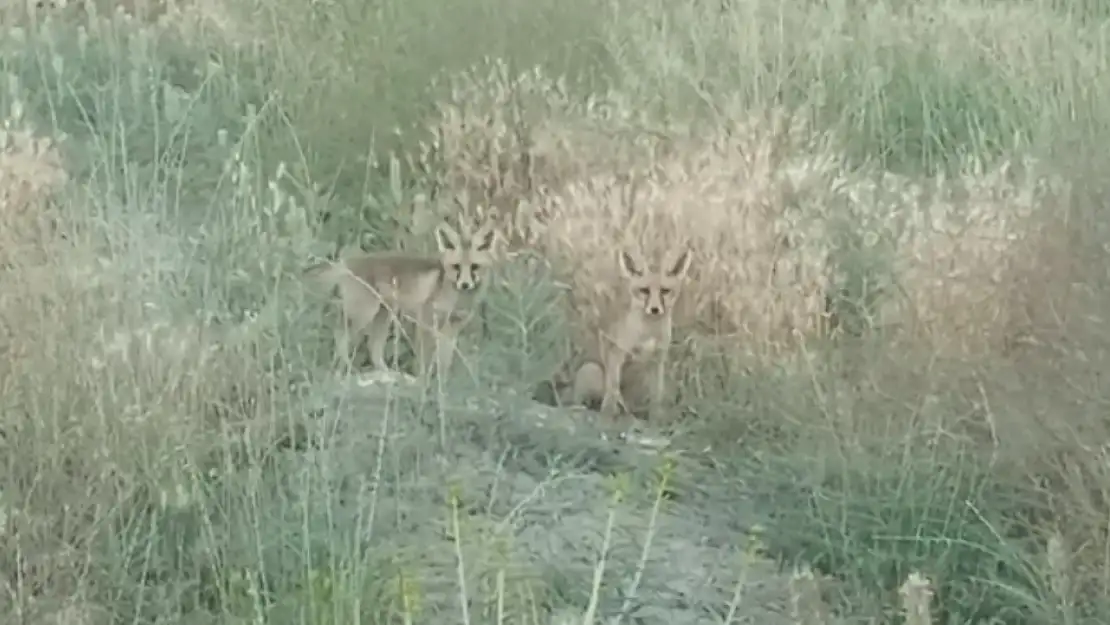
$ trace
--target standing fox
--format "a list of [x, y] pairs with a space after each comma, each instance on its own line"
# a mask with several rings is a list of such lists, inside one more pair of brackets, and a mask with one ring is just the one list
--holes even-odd
[[576, 370], [572, 384], [571, 403], [580, 404], [600, 400], [600, 411], [607, 416], [614, 416], [625, 403], [621, 390], [623, 381], [622, 372], [627, 364], [653, 362], [654, 366], [649, 416], [653, 420], [659, 418], [665, 389], [665, 370], [673, 329], [673, 307], [691, 263], [691, 253], [687, 250], [666, 255], [660, 271], [650, 271], [639, 255], [621, 252], [618, 258], [619, 267], [625, 279], [626, 293], [619, 306], [610, 312], [608, 320], [600, 329], [592, 357]]
[[[427, 373], [433, 363], [443, 375], [453, 359], [458, 332], [471, 315], [472, 304], [481, 281], [482, 271], [493, 263], [494, 224], [487, 220], [474, 232], [462, 223], [463, 236], [445, 222], [436, 227], [435, 235], [440, 255], [435, 257], [395, 252], [350, 255], [334, 263], [321, 263], [307, 270], [305, 274], [329, 285], [338, 286], [344, 321], [343, 327], [336, 330], [336, 347], [341, 357], [350, 358], [352, 341], [366, 335], [373, 368], [387, 370], [384, 351], [390, 328], [396, 316], [416, 321], [416, 350], [420, 372]], [[435, 362], [430, 361], [434, 351]]]

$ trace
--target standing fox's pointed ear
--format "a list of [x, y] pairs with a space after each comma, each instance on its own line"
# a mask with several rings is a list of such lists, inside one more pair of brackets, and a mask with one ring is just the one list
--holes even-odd
[[461, 239], [457, 231], [445, 222], [438, 224], [435, 230], [436, 241], [440, 251], [455, 251], [462, 247], [461, 243]]
[[486, 220], [474, 233], [471, 239], [471, 246], [474, 251], [485, 252], [491, 250], [496, 238], [496, 232], [495, 223], [491, 220]]
[[676, 278], [680, 278], [685, 276], [689, 269], [692, 261], [692, 256], [689, 250], [685, 249], [666, 267], [666, 272], [669, 277]]
[[622, 250], [618, 256], [618, 261], [621, 271], [628, 277], [637, 278], [643, 276], [644, 272], [643, 265], [639, 261], [637, 257], [627, 251]]

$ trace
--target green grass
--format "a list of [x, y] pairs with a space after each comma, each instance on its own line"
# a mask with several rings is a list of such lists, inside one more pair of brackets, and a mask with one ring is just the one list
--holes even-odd
[[[1099, 376], [1109, 344], [1098, 311], [1105, 310], [1105, 146], [1110, 138], [1110, 17], [1098, 3], [956, 1], [856, 3], [481, 0], [467, 3], [258, 0], [227, 13], [230, 29], [177, 14], [160, 23], [88, 16], [73, 7], [0, 34], [0, 111], [9, 117], [0, 151], [0, 406], [0, 614], [20, 623], [467, 623], [714, 622], [794, 623], [773, 606], [790, 603], [790, 569], [804, 564], [828, 578], [824, 601], [842, 622], [899, 623], [897, 587], [915, 570], [933, 580], [935, 623], [1094, 624], [1110, 619], [1105, 398]], [[438, 192], [436, 173], [409, 167], [452, 78], [488, 59], [568, 79], [559, 114], [633, 134], [724, 127], [735, 111], [792, 110], [844, 151], [846, 167], [897, 172], [913, 180], [1011, 159], [1038, 158], [1076, 189], [1059, 207], [1068, 275], [1041, 287], [1054, 324], [1030, 327], [1027, 347], [959, 363], [863, 335], [811, 346], [801, 366], [729, 368], [708, 359], [679, 392], [691, 417], [676, 426], [666, 454], [617, 439], [590, 416], [536, 405], [529, 396], [565, 355], [568, 324], [553, 277], [522, 265], [506, 265], [490, 291], [484, 327], [466, 335], [458, 374], [431, 389], [401, 381], [362, 386], [333, 370], [324, 300], [299, 280], [301, 269], [355, 238], [383, 249], [405, 236], [397, 227], [416, 193]], [[24, 132], [55, 138], [68, 180], [47, 194], [41, 145], [29, 149]], [[1052, 537], [1063, 540], [1070, 563], [1047, 560]], [[860, 258], [861, 273], [882, 271], [886, 258]], [[591, 97], [618, 110], [610, 117], [583, 104]]]

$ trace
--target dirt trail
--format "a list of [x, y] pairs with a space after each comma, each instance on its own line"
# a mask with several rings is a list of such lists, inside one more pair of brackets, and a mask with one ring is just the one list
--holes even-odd
[[[422, 399], [420, 391], [399, 376], [375, 380], [340, 380], [319, 395], [327, 405], [317, 426], [324, 443], [311, 461], [326, 466], [329, 516], [363, 524], [364, 538], [420, 563], [425, 598], [444, 619], [458, 611], [458, 584], [450, 499], [457, 496], [464, 558], [474, 606], [482, 603], [483, 582], [501, 566], [507, 567], [509, 583], [527, 579], [529, 591], [557, 623], [588, 604], [594, 570], [612, 509], [615, 513], [599, 611], [602, 623], [625, 611], [624, 622], [684, 624], [722, 622], [739, 584], [740, 603], [732, 623], [790, 624], [788, 576], [764, 558], [747, 555], [749, 542], [744, 501], [713, 501], [710, 471], [699, 471], [697, 463], [679, 459], [653, 527], [652, 514], [663, 457], [658, 450], [623, 440], [608, 440], [581, 415], [510, 396], [475, 399], [453, 394], [438, 402]], [[614, 483], [624, 484], [622, 501], [613, 507]], [[642, 568], [643, 546], [649, 535], [652, 543]], [[642, 569], [635, 596], [625, 597]]]

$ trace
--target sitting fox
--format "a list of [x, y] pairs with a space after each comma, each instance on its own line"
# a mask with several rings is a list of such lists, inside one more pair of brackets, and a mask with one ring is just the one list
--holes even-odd
[[572, 379], [556, 380], [556, 392], [564, 404], [585, 405], [600, 402], [600, 410], [604, 416], [615, 417], [622, 409], [629, 410], [621, 390], [628, 386], [626, 376], [630, 365], [644, 366], [651, 373], [649, 418], [655, 420], [662, 417], [663, 400], [666, 390], [666, 367], [673, 329], [673, 308], [692, 261], [689, 250], [668, 253], [659, 269], [648, 268], [641, 255], [622, 251], [617, 260], [624, 282], [621, 297], [612, 309], [608, 310], [592, 344], [583, 346], [586, 358], [575, 370]]

